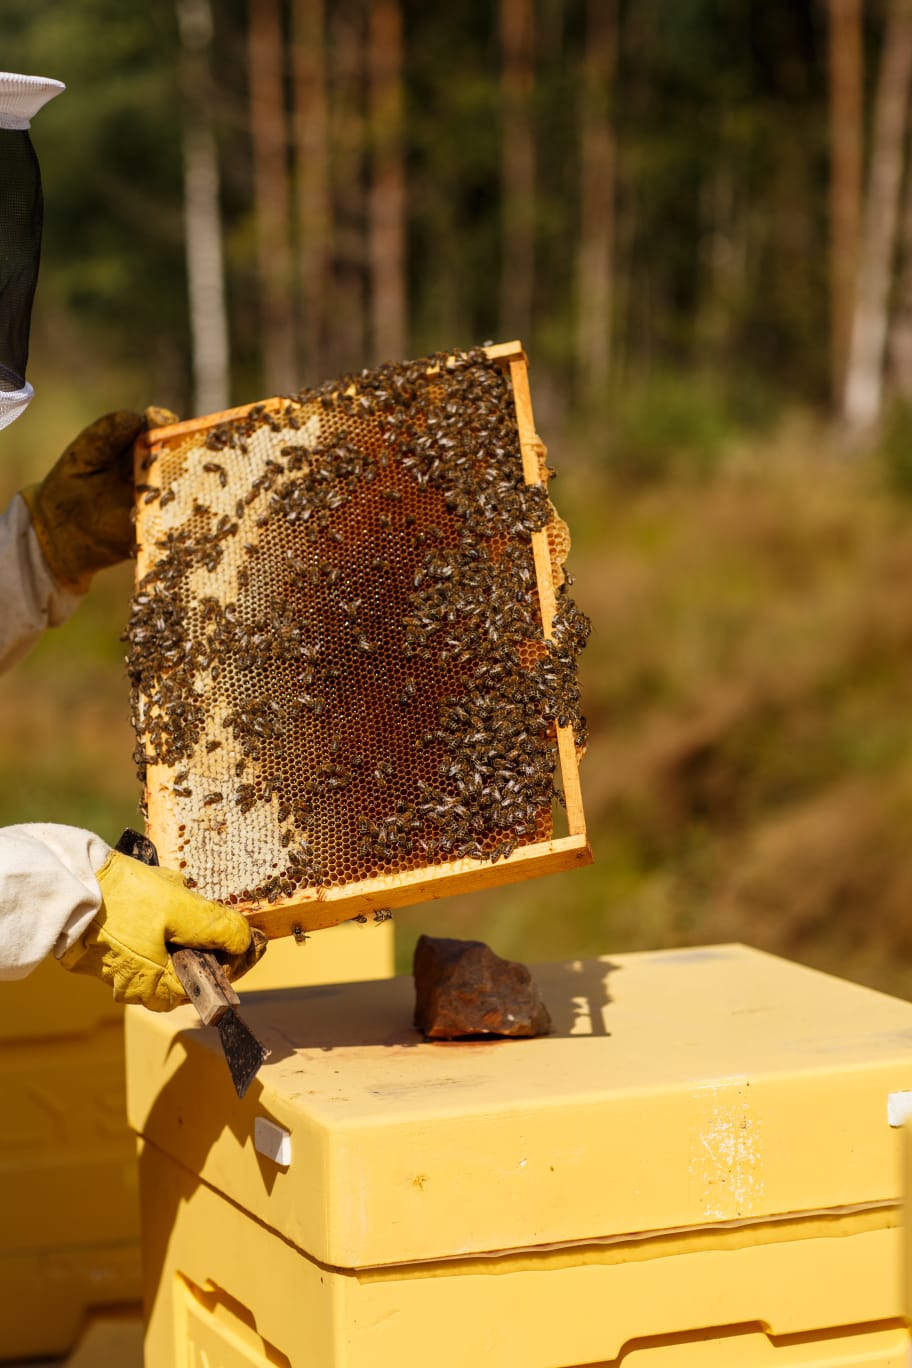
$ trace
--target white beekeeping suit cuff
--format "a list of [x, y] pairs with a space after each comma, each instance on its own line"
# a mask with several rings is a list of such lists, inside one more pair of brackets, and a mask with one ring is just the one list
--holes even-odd
[[0, 430], [15, 421], [29, 405], [35, 394], [31, 383], [27, 382], [17, 390], [9, 391], [0, 390]]
[[52, 577], [31, 524], [28, 510], [22, 498], [17, 495], [6, 512], [0, 516], [0, 598], [3, 608], [0, 618], [0, 674], [27, 652], [46, 628], [58, 626], [70, 616], [81, 601], [80, 596], [59, 588]]
[[32, 119], [44, 105], [66, 88], [62, 82], [46, 77], [6, 72], [0, 72], [0, 128], [23, 131], [29, 129]]
[[111, 853], [110, 847], [98, 836], [86, 830], [54, 824], [36, 823], [0, 828], [0, 980], [24, 977], [52, 952], [60, 957], [83, 933], [103, 901], [95, 874]]

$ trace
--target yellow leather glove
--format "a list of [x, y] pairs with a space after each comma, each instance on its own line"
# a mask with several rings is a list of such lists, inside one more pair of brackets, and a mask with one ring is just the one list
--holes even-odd
[[144, 416], [128, 410], [107, 414], [86, 428], [72, 441], [44, 480], [22, 490], [41, 549], [58, 587], [84, 594], [94, 573], [132, 556], [135, 540], [132, 515], [134, 504], [133, 446], [138, 434], [148, 427], [177, 420], [168, 410], [147, 409]]
[[223, 952], [218, 956], [229, 978], [237, 978], [254, 965], [266, 947], [263, 938], [255, 935], [248, 921], [237, 911], [208, 900], [186, 888], [178, 872], [146, 864], [113, 850], [96, 875], [103, 901], [98, 913], [76, 942], [59, 959], [70, 971], [96, 975], [112, 986], [115, 1001], [143, 1005], [154, 1011], [167, 1011], [187, 1000], [170, 960], [169, 945]]

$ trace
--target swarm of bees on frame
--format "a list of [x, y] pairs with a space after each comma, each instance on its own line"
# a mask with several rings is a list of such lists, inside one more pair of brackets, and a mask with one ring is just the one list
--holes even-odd
[[552, 634], [544, 638], [531, 542], [532, 534], [557, 523], [544, 483], [525, 483], [509, 375], [481, 349], [379, 367], [245, 414], [198, 435], [190, 464], [153, 458], [138, 498], [158, 506], [153, 564], [136, 587], [127, 633], [139, 778], [152, 766], [164, 766], [179, 822], [181, 864], [187, 884], [225, 902], [244, 905], [293, 900], [298, 893], [460, 859], [497, 862], [521, 846], [551, 836], [557, 761], [555, 724], [571, 728], [578, 749], [586, 745], [575, 663], [590, 629], [560, 580]]

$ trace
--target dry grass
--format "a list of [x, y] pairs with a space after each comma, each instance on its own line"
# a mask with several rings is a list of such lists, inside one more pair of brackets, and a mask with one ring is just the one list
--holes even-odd
[[96, 588], [67, 626], [46, 634], [32, 654], [0, 680], [0, 823], [41, 820], [57, 821], [93, 828], [113, 842], [125, 825], [139, 826], [138, 793], [131, 756], [133, 741], [127, 687], [118, 635], [124, 622], [130, 589], [129, 571], [109, 572], [96, 582]]

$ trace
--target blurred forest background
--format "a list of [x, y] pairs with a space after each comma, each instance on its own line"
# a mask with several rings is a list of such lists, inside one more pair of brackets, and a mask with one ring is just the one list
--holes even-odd
[[[69, 90], [38, 115], [33, 132], [45, 179], [46, 226], [29, 370], [38, 398], [3, 439], [0, 497], [42, 474], [81, 425], [110, 408], [165, 403], [186, 417], [309, 385], [365, 364], [520, 336], [528, 350], [538, 426], [560, 475], [552, 493], [574, 536], [575, 595], [595, 625], [581, 670], [592, 739], [582, 778], [596, 861], [589, 870], [397, 913], [402, 968], [418, 931], [476, 936], [525, 961], [734, 938], [912, 996], [912, 0], [476, 0], [442, 9], [412, 0], [4, 0], [4, 64], [65, 80]], [[51, 819], [93, 827], [112, 840], [138, 816], [121, 642], [131, 583], [129, 567], [101, 575], [77, 615], [0, 683], [0, 822]]]

